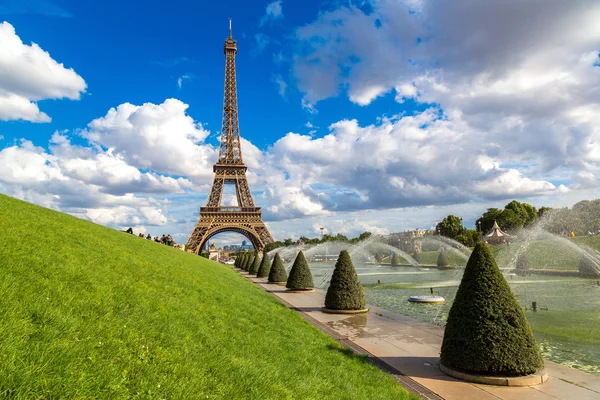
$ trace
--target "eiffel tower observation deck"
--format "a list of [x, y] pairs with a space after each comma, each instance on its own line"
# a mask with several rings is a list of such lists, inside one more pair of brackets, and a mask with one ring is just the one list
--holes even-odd
[[[200, 219], [187, 242], [187, 249], [197, 254], [201, 252], [203, 246], [211, 237], [224, 232], [237, 232], [247, 237], [258, 251], [262, 251], [266, 244], [274, 241], [267, 227], [262, 220], [261, 208], [255, 206], [246, 176], [247, 166], [243, 163], [239, 126], [235, 62], [237, 50], [236, 42], [233, 38], [230, 19], [229, 35], [224, 44], [224, 50], [226, 62], [225, 69], [224, 101], [219, 156], [217, 163], [213, 166], [214, 176], [213, 182], [206, 206], [200, 208]], [[237, 206], [221, 206], [224, 185], [235, 185]]]

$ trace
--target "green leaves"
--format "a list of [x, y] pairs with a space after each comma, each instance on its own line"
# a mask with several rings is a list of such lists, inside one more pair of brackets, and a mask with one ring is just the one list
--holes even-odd
[[478, 243], [472, 253], [467, 265], [454, 302], [448, 316], [441, 352], [441, 362], [446, 366], [459, 371], [497, 376], [517, 376], [528, 375], [543, 368], [543, 361], [531, 329], [520, 306], [486, 245], [482, 243]]

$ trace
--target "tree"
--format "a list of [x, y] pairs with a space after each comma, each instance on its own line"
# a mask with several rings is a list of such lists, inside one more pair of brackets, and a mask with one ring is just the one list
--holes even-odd
[[393, 253], [391, 260], [391, 266], [397, 266], [399, 263], [398, 257], [396, 253]]
[[486, 212], [482, 216], [482, 217], [478, 219], [476, 224], [480, 225], [482, 233], [484, 234], [488, 232], [492, 229], [494, 222], [498, 220], [500, 215], [502, 211], [497, 208], [488, 208]]
[[441, 364], [456, 371], [494, 376], [521, 376], [535, 373], [543, 368], [543, 361], [531, 329], [522, 310], [487, 246], [483, 243], [478, 243], [471, 254], [453, 304], [449, 312], [441, 350]]
[[257, 277], [259, 278], [263, 278], [268, 277], [271, 267], [271, 263], [267, 251], [264, 251], [261, 263], [257, 273]]
[[286, 238], [288, 239], [285, 239], [283, 243], [284, 243], [284, 246], [290, 246], [294, 244], [294, 241], [290, 238]]
[[273, 262], [273, 264], [269, 273], [268, 280], [269, 283], [285, 283], [287, 280], [287, 274], [284, 267], [283, 263], [278, 253], [276, 253]]
[[523, 227], [524, 222], [518, 214], [512, 209], [504, 209], [500, 214], [497, 222], [503, 230], [510, 231], [514, 232], [514, 231], [519, 229]]
[[362, 287], [358, 279], [357, 274], [351, 260], [350, 256], [346, 250], [342, 250], [337, 260], [330, 284], [326, 294], [325, 303], [325, 308], [333, 310], [364, 310], [366, 302]]
[[358, 240], [361, 241], [365, 240], [373, 236], [371, 232], [365, 231], [359, 235]]
[[314, 284], [311, 272], [307, 262], [302, 251], [300, 251], [296, 257], [288, 278], [287, 282], [286, 287], [291, 290], [306, 290], [314, 288]]
[[453, 215], [449, 215], [439, 223], [437, 224], [436, 229], [437, 233], [443, 236], [448, 237], [453, 239], [457, 237], [463, 230], [462, 221], [459, 217]]
[[547, 213], [552, 211], [553, 209], [549, 207], [544, 206], [540, 208], [537, 213], [538, 219], [541, 219]]
[[443, 247], [439, 253], [437, 261], [437, 266], [444, 267], [448, 266], [448, 260], [446, 252], [444, 248]]
[[251, 275], [256, 275], [260, 266], [260, 261], [261, 263], [260, 257], [257, 251], [254, 252], [254, 257], [253, 262], [249, 268], [248, 273]]
[[284, 247], [286, 245], [282, 242], [280, 241], [277, 241], [269, 243], [265, 246], [265, 250], [268, 252], [280, 247]]

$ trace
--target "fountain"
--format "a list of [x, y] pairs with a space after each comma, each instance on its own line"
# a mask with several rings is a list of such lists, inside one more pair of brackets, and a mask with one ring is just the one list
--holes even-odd
[[[492, 251], [508, 282], [525, 312], [540, 345], [544, 356], [554, 361], [600, 375], [600, 286], [597, 282], [600, 278], [600, 253], [585, 243], [593, 239], [572, 239], [551, 234], [539, 226], [520, 231], [508, 246], [504, 245], [491, 246]], [[298, 251], [303, 250], [309, 261], [316, 287], [326, 289], [334, 269], [334, 259], [311, 261], [311, 256], [327, 255], [336, 257], [342, 249], [349, 250], [369, 304], [435, 324], [444, 325], [463, 273], [463, 268], [444, 270], [421, 268], [408, 254], [375, 238], [356, 244], [330, 242], [308, 246], [294, 246], [276, 249], [269, 254], [279, 252], [290, 265]], [[454, 260], [468, 260], [470, 249], [448, 238], [437, 236], [427, 236], [422, 239], [425, 247], [438, 249], [442, 247], [456, 256]], [[373, 255], [382, 251], [395, 253], [411, 264], [398, 267], [377, 263]], [[578, 265], [582, 256], [588, 257], [599, 277], [586, 278], [579, 274]], [[447, 300], [442, 304], [421, 304], [407, 301], [409, 296], [439, 295]], [[524, 254], [528, 259], [529, 268], [525, 277], [514, 273], [519, 254]], [[531, 306], [536, 302], [536, 312]]]

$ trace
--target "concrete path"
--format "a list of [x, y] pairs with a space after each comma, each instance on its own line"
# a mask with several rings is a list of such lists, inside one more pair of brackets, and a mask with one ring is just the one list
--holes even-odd
[[325, 292], [321, 290], [307, 293], [290, 293], [285, 291], [285, 287], [266, 283], [266, 280], [248, 276], [241, 272], [250, 280], [280, 299], [289, 307], [297, 310], [309, 321], [349, 347], [360, 353], [379, 358], [387, 370], [399, 372], [407, 377], [398, 380], [405, 386], [425, 398], [434, 399], [475, 399], [479, 400], [496, 399], [515, 400], [519, 399], [546, 400], [557, 399], [600, 400], [600, 377], [560, 365], [546, 359], [545, 363], [549, 378], [545, 384], [528, 387], [501, 387], [464, 382], [448, 376], [439, 370], [439, 356], [443, 334], [443, 328], [375, 307], [369, 306], [371, 310], [368, 314], [348, 315], [326, 314], [320, 311], [324, 304]]

